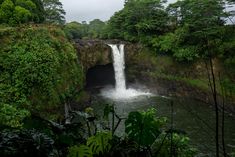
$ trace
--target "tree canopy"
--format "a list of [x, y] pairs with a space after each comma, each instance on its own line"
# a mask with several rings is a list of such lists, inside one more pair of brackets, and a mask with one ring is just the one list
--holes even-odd
[[62, 5], [62, 3], [58, 0], [1, 0], [0, 3], [0, 24], [2, 23], [11, 25], [15, 25], [20, 24], [32, 22], [35, 23], [42, 23], [44, 22], [56, 24], [64, 24], [65, 22], [65, 16], [64, 18], [65, 12]]
[[127, 0], [129, 1], [125, 1], [125, 6], [123, 7], [125, 8], [120, 11], [115, 13], [108, 22], [108, 25], [106, 29], [107, 33], [106, 32], [107, 37], [112, 38], [123, 38], [123, 39], [132, 41], [145, 40], [143, 36], [151, 37], [159, 35], [164, 33], [167, 29], [167, 14], [165, 10], [164, 11], [163, 2], [165, 1], [157, 0]]
[[44, 10], [42, 4], [40, 0], [2, 0], [2, 2], [0, 4], [0, 23], [4, 23], [12, 25], [20, 24], [30, 22], [40, 23], [44, 21]]
[[42, 0], [45, 11], [45, 18], [46, 22], [50, 23], [59, 24], [63, 24], [65, 23], [65, 19], [64, 15], [66, 14], [63, 8], [63, 7], [62, 3], [58, 0]]

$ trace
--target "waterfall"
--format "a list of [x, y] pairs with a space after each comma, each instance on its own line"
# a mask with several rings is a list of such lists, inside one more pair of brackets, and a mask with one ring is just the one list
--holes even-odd
[[143, 95], [151, 95], [151, 93], [139, 91], [139, 90], [128, 88], [128, 90], [126, 86], [125, 71], [125, 57], [124, 46], [123, 44], [119, 45], [109, 44], [112, 50], [113, 60], [113, 65], [115, 73], [115, 89], [106, 88], [101, 91], [101, 95], [108, 98], [116, 100], [129, 99], [130, 99]]
[[125, 64], [124, 49], [124, 45], [119, 45], [119, 47], [116, 45], [109, 45], [112, 49], [113, 59], [113, 63], [115, 74], [115, 80], [116, 82], [115, 86], [116, 92], [118, 92], [125, 91], [126, 89], [125, 71]]

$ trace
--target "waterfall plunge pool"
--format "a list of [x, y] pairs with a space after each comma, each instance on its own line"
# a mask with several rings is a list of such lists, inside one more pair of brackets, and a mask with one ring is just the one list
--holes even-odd
[[[121, 117], [127, 118], [128, 114], [133, 111], [146, 111], [147, 109], [154, 108], [157, 110], [157, 117], [167, 117], [167, 128], [170, 129], [171, 105], [170, 106], [172, 100], [174, 104], [173, 107], [174, 112], [173, 114], [174, 124], [174, 129], [183, 130], [190, 139], [190, 143], [200, 152], [199, 157], [215, 157], [215, 121], [214, 107], [207, 104], [190, 99], [182, 98], [173, 98], [158, 96], [147, 96], [141, 95], [132, 99], [116, 99], [116, 100], [104, 97], [100, 93], [93, 96], [93, 103], [92, 107], [101, 118], [103, 115], [103, 109], [105, 108], [105, 104], [114, 104], [115, 110], [117, 114]], [[235, 119], [227, 114], [225, 117], [225, 140], [227, 152], [231, 153], [235, 147]], [[124, 126], [124, 121], [119, 126], [117, 131], [117, 135], [123, 135], [125, 131]]]
[[[170, 119], [172, 112], [171, 103], [169, 102], [173, 101], [173, 109], [174, 129], [184, 130], [187, 134], [187, 135], [191, 140], [191, 144], [197, 148], [200, 152], [199, 157], [215, 157], [215, 119], [214, 108], [204, 103], [185, 98], [168, 98], [152, 94], [145, 88], [135, 88], [133, 87], [127, 88], [126, 83], [124, 69], [125, 71], [124, 49], [124, 45], [108, 45], [112, 48], [113, 58], [113, 67], [115, 75], [115, 88], [112, 86], [108, 86], [102, 89], [97, 93], [93, 95], [92, 106], [101, 118], [102, 117], [105, 104], [114, 104], [115, 110], [117, 114], [121, 117], [127, 117], [130, 112], [140, 110], [146, 110], [150, 108], [155, 108], [157, 111], [157, 116], [162, 117], [166, 117]], [[235, 119], [227, 114], [225, 120], [225, 140], [227, 151], [230, 152], [234, 151], [235, 145]], [[124, 121], [119, 126], [117, 133], [119, 135], [124, 135]], [[168, 126], [170, 123], [168, 120]]]

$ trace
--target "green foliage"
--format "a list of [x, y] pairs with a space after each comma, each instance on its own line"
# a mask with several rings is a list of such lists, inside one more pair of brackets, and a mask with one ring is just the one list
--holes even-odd
[[96, 135], [89, 138], [88, 138], [87, 142], [87, 146], [89, 146], [93, 153], [94, 154], [105, 154], [110, 151], [111, 147], [110, 143], [109, 143], [112, 138], [112, 136], [111, 132], [98, 132]]
[[[125, 123], [126, 125], [126, 129], [127, 137], [118, 137], [114, 135], [110, 132], [104, 131], [98, 132], [96, 135], [92, 136], [87, 139], [86, 145], [74, 146], [69, 148], [69, 152], [68, 157], [87, 157], [98, 156], [96, 157], [111, 156], [147, 156], [151, 155], [146, 151], [151, 151], [153, 156], [170, 156], [170, 150], [171, 146], [170, 133], [161, 130], [167, 119], [163, 118], [157, 118], [156, 113], [154, 109], [151, 109], [145, 112], [133, 112], [129, 113], [128, 118]], [[197, 153], [194, 149], [190, 147], [188, 138], [184, 136], [174, 133], [173, 137], [174, 155], [182, 157], [192, 157]], [[109, 112], [114, 112], [112, 106], [108, 105], [105, 110], [105, 115], [108, 115]]]
[[27, 117], [30, 115], [29, 111], [22, 109], [18, 109], [15, 107], [10, 105], [4, 104], [2, 105], [0, 105], [0, 124], [1, 126], [5, 126], [15, 128], [22, 127], [22, 121]]
[[66, 34], [66, 36], [70, 39], [80, 39], [84, 36], [85, 36], [83, 28], [83, 25], [77, 22], [73, 22], [66, 24], [64, 30]]
[[163, 33], [167, 30], [167, 14], [163, 9], [163, 5], [164, 1], [158, 0], [146, 0], [132, 1], [130, 0], [125, 2], [125, 4], [124, 9], [114, 14], [108, 22], [108, 26], [107, 26], [105, 31], [106, 37], [110, 38], [114, 38], [123, 39], [130, 41], [147, 41], [146, 36], [150, 36], [153, 37], [159, 35]]
[[0, 9], [0, 22], [3, 23], [10, 23], [13, 19], [12, 14], [14, 11], [14, 3], [10, 0], [6, 0], [1, 4]]
[[28, 10], [32, 10], [36, 9], [36, 5], [30, 0], [16, 0], [15, 3], [16, 6], [20, 6], [23, 7]]
[[74, 47], [67, 41], [63, 32], [58, 28], [34, 27], [29, 28], [23, 28], [17, 32], [14, 29], [13, 32], [9, 31], [8, 32], [7, 36], [1, 36], [0, 39], [6, 42], [1, 45], [2, 47], [0, 51], [0, 67], [1, 71], [0, 76], [1, 80], [0, 85], [0, 98], [1, 96], [0, 104], [6, 104], [23, 107], [23, 106], [33, 112], [47, 115], [50, 114], [53, 118], [54, 109], [60, 107], [60, 105], [69, 100], [83, 85], [83, 75], [82, 70], [78, 62], [77, 56]]
[[168, 54], [175, 58], [176, 60], [181, 61], [192, 62], [199, 58], [215, 57], [225, 53], [231, 55], [234, 48], [233, 43], [234, 39], [230, 35], [233, 30], [231, 29], [226, 29], [230, 26], [225, 26], [226, 19], [230, 14], [224, 8], [224, 2], [220, 0], [188, 0], [178, 1], [165, 8], [163, 6], [164, 1], [158, 0], [126, 0], [124, 8], [120, 11], [115, 13], [108, 22], [103, 32], [103, 37], [108, 38], [113, 38], [122, 39], [130, 41], [140, 42], [144, 44], [157, 52]]
[[165, 119], [160, 119], [155, 117], [156, 111], [153, 109], [152, 109], [145, 112], [132, 112], [128, 115], [128, 119], [125, 122], [125, 131], [130, 139], [136, 141], [139, 145], [147, 147], [148, 146], [152, 145], [156, 138], [161, 134], [161, 129], [160, 131], [161, 126], [165, 123]]
[[[33, 116], [25, 121], [24, 129], [20, 130], [5, 130], [0, 133], [0, 154], [4, 156], [37, 156], [35, 157], [44, 156], [57, 156], [80, 157], [90, 157], [97, 156], [95, 157], [114, 156], [130, 156], [130, 157], [139, 155], [148, 157], [147, 151], [143, 151], [137, 144], [135, 140], [125, 137], [119, 137], [114, 135], [109, 131], [99, 131], [94, 135], [85, 139], [87, 133], [84, 130], [86, 124], [81, 123], [78, 119], [82, 119], [81, 115], [76, 114], [72, 114], [73, 117], [70, 124], [60, 124], [37, 117]], [[184, 157], [191, 157], [189, 154], [191, 148], [188, 143], [188, 138], [174, 134], [174, 144], [177, 155]], [[164, 145], [159, 147], [159, 144], [163, 137], [167, 133], [163, 132], [154, 140], [154, 145], [149, 146], [148, 149], [152, 151], [152, 155], [156, 155], [155, 150], [161, 150], [160, 153], [165, 152], [169, 153], [169, 136], [166, 141], [163, 141]], [[150, 110], [146, 112], [139, 112], [146, 117], [153, 115], [156, 111]], [[164, 119], [160, 120], [158, 118], [159, 123], [163, 123]], [[87, 109], [87, 112], [92, 112], [92, 109]], [[141, 123], [138, 118], [137, 122]]]
[[193, 46], [188, 46], [190, 47], [181, 48], [177, 50], [176, 51], [173, 55], [173, 57], [174, 57], [179, 61], [186, 61], [184, 60], [189, 61], [193, 61], [197, 58], [199, 58], [199, 55], [197, 53], [197, 48]]
[[93, 38], [102, 38], [102, 34], [104, 29], [106, 25], [104, 22], [98, 19], [93, 19], [95, 20], [90, 21], [88, 28], [89, 28], [88, 35], [88, 37]]
[[[189, 138], [184, 136], [185, 135], [181, 135], [174, 133], [173, 132], [172, 139], [171, 141], [171, 134], [169, 133], [163, 133], [165, 134], [161, 134], [161, 136], [155, 142], [152, 147], [153, 148], [154, 156], [157, 157], [168, 157], [172, 155], [170, 154], [174, 154], [174, 156], [179, 157], [193, 157], [195, 156], [197, 152], [195, 148], [190, 147], [189, 142]], [[172, 144], [171, 142], [172, 140]], [[173, 153], [172, 151], [173, 149]]]
[[25, 23], [30, 22], [34, 22], [38, 23], [39, 22], [43, 22], [44, 18], [43, 16], [44, 10], [41, 1], [37, 0], [5, 0], [1, 3], [0, 4], [0, 23], [4, 23], [6, 24], [13, 25]]
[[45, 20], [45, 12], [43, 4], [41, 0], [31, 0], [36, 6], [36, 7], [33, 11], [33, 19], [35, 20], [32, 20], [36, 23], [43, 23]]
[[171, 14], [173, 20], [176, 20], [170, 23], [177, 25], [173, 27], [176, 29], [174, 33], [176, 41], [175, 45], [176, 49], [175, 53], [173, 48], [173, 56], [182, 61], [185, 60], [192, 61], [199, 57], [211, 57], [216, 56], [219, 52], [219, 46], [222, 42], [221, 38], [223, 35], [223, 27], [224, 22], [222, 19], [225, 15], [222, 1], [216, 0], [186, 0], [180, 1], [174, 4], [169, 6], [168, 9]]
[[16, 23], [24, 23], [28, 21], [30, 20], [28, 19], [30, 19], [32, 15], [29, 10], [26, 9], [20, 6], [16, 6], [15, 9], [14, 14], [14, 18]]
[[89, 22], [91, 23], [87, 24], [86, 22], [81, 23], [75, 22], [67, 23], [64, 28], [64, 30], [69, 39], [77, 39], [88, 38], [90, 39], [103, 38], [104, 34], [103, 36], [104, 29], [106, 25], [105, 22], [102, 21], [98, 19], [96, 19]]
[[79, 146], [74, 146], [69, 148], [69, 152], [67, 156], [68, 157], [93, 157], [93, 154], [91, 150], [88, 146], [82, 145], [81, 146], [77, 147]]
[[111, 132], [99, 132], [94, 136], [92, 136], [88, 138], [87, 143], [86, 145], [76, 146], [70, 148], [69, 151], [68, 157], [91, 157], [94, 155], [99, 155], [103, 156], [108, 153], [110, 152], [111, 146], [110, 141], [112, 140], [112, 136]]
[[46, 22], [54, 24], [63, 24], [65, 23], [65, 19], [64, 15], [66, 14], [63, 8], [63, 7], [62, 3], [58, 0], [42, 0], [45, 12], [45, 18]]

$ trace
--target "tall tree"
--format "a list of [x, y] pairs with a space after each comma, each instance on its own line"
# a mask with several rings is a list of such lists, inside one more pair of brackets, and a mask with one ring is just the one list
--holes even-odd
[[[208, 77], [211, 90], [213, 97], [215, 109], [216, 121], [215, 119], [216, 127], [215, 126], [216, 133], [215, 137], [216, 141], [216, 156], [219, 157], [219, 107], [217, 95], [216, 76], [217, 75], [214, 70], [213, 59], [220, 52], [219, 47], [222, 43], [223, 33], [223, 28], [225, 21], [222, 19], [225, 19], [224, 4], [222, 0], [186, 0], [178, 2], [174, 5], [176, 12], [177, 17], [173, 19], [177, 19], [180, 26], [185, 29], [181, 34], [181, 45], [196, 46], [196, 52], [200, 57], [205, 59], [206, 67], [208, 71]], [[186, 51], [185, 51], [185, 53], [191, 53]]]
[[34, 21], [38, 23], [40, 23], [44, 22], [45, 18], [45, 12], [44, 7], [42, 1], [43, 0], [30, 0], [36, 5], [36, 9], [34, 11], [34, 16], [33, 14], [34, 18]]
[[58, 0], [41, 0], [43, 1], [43, 5], [45, 10], [45, 18], [46, 22], [50, 23], [59, 24], [63, 24], [65, 23], [65, 19], [64, 15], [66, 14], [63, 8], [63, 7], [62, 3]]
[[100, 37], [103, 30], [105, 26], [105, 22], [102, 21], [98, 19], [93, 19], [95, 20], [90, 21], [89, 26], [89, 32], [88, 32], [90, 37], [92, 38], [96, 38]]

